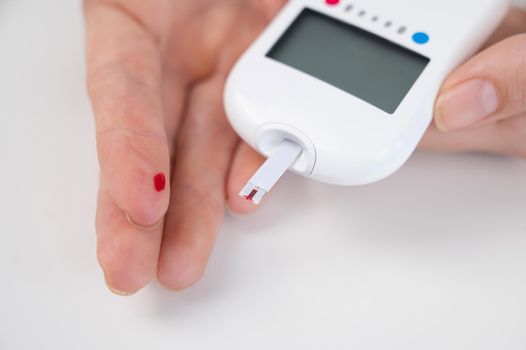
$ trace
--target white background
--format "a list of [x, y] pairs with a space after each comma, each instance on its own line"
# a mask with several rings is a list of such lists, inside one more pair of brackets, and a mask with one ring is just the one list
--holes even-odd
[[242, 219], [227, 217], [204, 280], [191, 290], [173, 294], [153, 285], [131, 298], [116, 297], [106, 290], [95, 257], [95, 235], [93, 225], [98, 172], [90, 107], [84, 91], [82, 21], [79, 1], [2, 0], [0, 8], [0, 349], [292, 349], [507, 349], [526, 350], [526, 162], [483, 155], [438, 155], [417, 153], [399, 173], [378, 184], [355, 188], [341, 188], [314, 183], [291, 174], [278, 186], [271, 203], [252, 216]]

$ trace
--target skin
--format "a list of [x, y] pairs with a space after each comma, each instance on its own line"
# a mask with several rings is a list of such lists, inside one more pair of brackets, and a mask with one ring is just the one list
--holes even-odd
[[[155, 279], [168, 289], [179, 290], [193, 286], [203, 274], [226, 208], [237, 214], [248, 214], [256, 208], [237, 196], [238, 191], [262, 162], [262, 158], [238, 139], [226, 120], [222, 103], [223, 86], [229, 71], [236, 60], [282, 6], [284, 0], [85, 0], [87, 38], [88, 90], [92, 101], [97, 131], [97, 145], [101, 171], [96, 222], [97, 240], [97, 256], [109, 288], [120, 296], [133, 294]], [[526, 60], [526, 35], [526, 14], [514, 9], [486, 48], [451, 75], [443, 85], [442, 95], [463, 82], [478, 77], [491, 79], [499, 92], [499, 108], [497, 113], [481, 121], [452, 131], [437, 105], [436, 125], [431, 126], [421, 145], [423, 149], [441, 151], [480, 151], [526, 157], [526, 71], [523, 67]], [[155, 191], [152, 180], [157, 173], [167, 174], [167, 187], [161, 192]]]

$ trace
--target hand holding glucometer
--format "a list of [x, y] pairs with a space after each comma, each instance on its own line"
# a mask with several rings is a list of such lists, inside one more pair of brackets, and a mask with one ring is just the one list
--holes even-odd
[[[359, 185], [377, 181], [393, 173], [409, 158], [432, 120], [434, 103], [441, 84], [452, 69], [476, 51], [495, 29], [508, 10], [507, 0], [472, 0], [443, 2], [371, 0], [361, 4], [342, 1], [296, 0], [290, 1], [264, 32], [241, 58], [230, 75], [225, 92], [225, 106], [232, 126], [245, 141], [264, 155], [281, 158], [281, 147], [290, 147], [289, 142], [295, 142], [301, 151], [288, 164], [295, 172], [316, 180], [342, 185]], [[274, 167], [267, 166], [242, 190], [241, 195], [257, 203], [275, 182]], [[273, 181], [266, 181], [265, 174], [271, 175]]]
[[494, 33], [507, 8], [507, 1], [493, 0], [426, 1], [350, 0], [175, 0], [86, 0], [88, 83], [95, 117], [101, 176], [96, 224], [98, 258], [110, 288], [120, 294], [132, 294], [154, 279], [170, 289], [183, 289], [195, 283], [203, 274], [226, 208], [243, 215], [257, 208], [237, 193], [257, 203], [288, 168], [314, 180], [344, 185], [357, 185], [382, 179], [397, 170], [419, 144], [423, 149], [445, 151], [480, 151], [526, 157], [526, 74], [524, 68], [526, 45], [526, 16], [522, 10], [512, 10]]

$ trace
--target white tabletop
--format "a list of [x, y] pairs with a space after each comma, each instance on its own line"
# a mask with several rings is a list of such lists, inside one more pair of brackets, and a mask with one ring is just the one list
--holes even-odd
[[196, 287], [181, 293], [166, 292], [154, 284], [130, 298], [117, 297], [106, 290], [95, 256], [94, 214], [98, 172], [90, 107], [84, 90], [83, 38], [80, 2], [69, 0], [5, 0], [0, 2], [0, 213], [0, 349], [372, 349], [438, 349], [526, 349], [526, 162], [483, 155], [456, 155], [416, 154], [400, 172], [378, 184], [353, 188], [332, 187], [289, 175], [278, 187], [271, 202], [254, 215], [243, 219], [227, 217], [205, 278]]

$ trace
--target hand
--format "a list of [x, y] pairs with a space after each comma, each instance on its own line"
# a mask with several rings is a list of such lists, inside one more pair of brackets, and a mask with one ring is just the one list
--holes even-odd
[[[248, 147], [239, 141], [226, 122], [222, 105], [222, 93], [225, 77], [234, 61], [280, 7], [285, 0], [203, 0], [196, 2], [177, 0], [85, 0], [88, 50], [88, 84], [95, 114], [101, 175], [97, 220], [98, 258], [110, 288], [120, 294], [130, 294], [140, 289], [156, 276], [161, 283], [171, 289], [182, 289], [195, 283], [203, 273], [226, 205], [236, 212], [244, 214], [253, 208], [237, 197], [237, 192], [263, 160]], [[431, 126], [422, 144], [423, 148], [439, 150], [477, 150], [524, 155], [524, 99], [519, 99], [526, 85], [520, 62], [524, 57], [524, 35], [506, 40], [484, 51], [453, 74], [445, 83], [442, 96], [437, 103], [437, 124], [445, 133]], [[489, 109], [497, 104], [497, 112], [482, 121], [476, 121], [471, 109], [481, 104], [475, 98], [456, 93], [454, 87], [473, 78], [489, 79], [497, 91], [497, 102], [491, 99], [491, 89], [481, 82], [485, 95], [483, 106]], [[524, 31], [524, 14], [514, 10], [493, 41]], [[454, 111], [463, 106], [469, 111]], [[514, 84], [523, 88], [511, 89]], [[516, 55], [506, 54], [512, 49]]]
[[222, 93], [225, 79], [233, 63], [279, 9], [285, 0], [86, 0], [88, 87], [95, 115], [98, 152], [101, 170], [96, 226], [98, 243], [97, 255], [109, 287], [116, 293], [126, 295], [136, 292], [156, 277], [167, 288], [177, 290], [191, 286], [203, 273], [227, 204], [234, 212], [245, 213], [253, 208], [236, 194], [263, 160], [238, 139], [228, 124], [223, 110]]
[[451, 151], [477, 151], [516, 156], [526, 158], [526, 33], [526, 13], [515, 8], [510, 12], [502, 25], [488, 43], [487, 47], [451, 74], [444, 84], [436, 104], [434, 125], [430, 127], [420, 146], [428, 150]]

